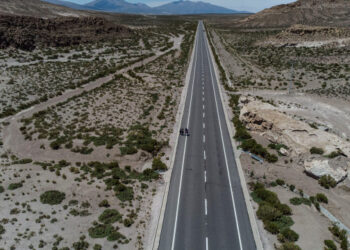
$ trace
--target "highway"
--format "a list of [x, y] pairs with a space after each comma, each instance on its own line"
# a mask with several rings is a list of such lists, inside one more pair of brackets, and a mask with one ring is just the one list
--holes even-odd
[[159, 244], [159, 250], [189, 250], [204, 249], [223, 250], [227, 249], [238, 250], [245, 250], [256, 249], [255, 243], [239, 177], [228, 129], [226, 124], [224, 112], [212, 59], [209, 53], [209, 46], [203, 23], [199, 22], [197, 32], [194, 59], [181, 126], [189, 128], [190, 136], [180, 136], [176, 152]]

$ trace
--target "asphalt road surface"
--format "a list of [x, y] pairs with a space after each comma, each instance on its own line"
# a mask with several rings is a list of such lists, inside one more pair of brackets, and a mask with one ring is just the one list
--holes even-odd
[[191, 75], [181, 127], [189, 127], [190, 136], [180, 136], [175, 158], [174, 165], [160, 239], [159, 250], [191, 250], [202, 249], [223, 250], [227, 249], [238, 250], [245, 250], [256, 249], [255, 243], [239, 177], [228, 129], [225, 120], [223, 108], [215, 75], [212, 59], [209, 53], [209, 46], [203, 23], [199, 22], [196, 40], [196, 47]]

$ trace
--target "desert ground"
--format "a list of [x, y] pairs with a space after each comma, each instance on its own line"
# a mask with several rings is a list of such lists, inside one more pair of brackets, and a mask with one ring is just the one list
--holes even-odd
[[0, 226], [0, 249], [149, 249], [152, 245], [164, 187], [163, 173], [168, 169], [174, 142], [174, 125], [195, 34], [196, 22], [165, 19], [145, 23], [135, 21], [123, 24], [128, 33], [111, 40], [89, 41], [77, 45], [61, 46], [43, 46], [39, 44], [30, 50], [10, 46], [0, 51], [0, 82], [1, 96], [0, 155], [1, 159], [0, 180], [1, 211]]

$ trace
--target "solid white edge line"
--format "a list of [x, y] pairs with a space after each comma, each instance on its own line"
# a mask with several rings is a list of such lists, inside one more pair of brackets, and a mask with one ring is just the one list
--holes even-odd
[[[226, 151], [224, 144], [221, 123], [219, 113], [218, 105], [216, 96], [216, 92], [214, 84], [214, 80], [212, 70], [212, 65], [209, 60], [209, 70], [211, 75], [212, 81], [212, 85], [214, 93], [214, 97], [216, 106], [217, 113], [219, 124], [220, 132], [222, 143], [225, 158], [225, 162], [228, 176], [229, 183], [231, 194], [232, 204], [233, 202], [234, 213], [236, 221], [236, 227], [238, 234], [240, 249], [243, 250], [241, 238], [241, 233], [240, 233], [238, 217], [236, 211], [236, 207], [235, 202], [232, 185], [230, 174], [228, 166]], [[206, 38], [205, 40], [205, 45], [208, 56], [208, 59], [212, 60], [212, 59], [209, 52], [208, 44], [208, 40]]]
[[[179, 206], [181, 195], [182, 186], [183, 172], [185, 159], [187, 144], [187, 137], [186, 136], [185, 141], [184, 150], [182, 162], [180, 178], [180, 183], [179, 187], [177, 203], [175, 219], [173, 235], [171, 249], [174, 250], [177, 227], [178, 215], [179, 210]], [[193, 75], [191, 93], [189, 108], [188, 118], [187, 123], [187, 127], [189, 127], [189, 122], [190, 120], [192, 103], [193, 95], [194, 84], [196, 76], [195, 73]], [[198, 46], [199, 38], [198, 40], [199, 30], [199, 24], [197, 28], [196, 40], [196, 44], [195, 49], [197, 50], [196, 52], [195, 63], [193, 69], [195, 70], [196, 68], [198, 56]]]

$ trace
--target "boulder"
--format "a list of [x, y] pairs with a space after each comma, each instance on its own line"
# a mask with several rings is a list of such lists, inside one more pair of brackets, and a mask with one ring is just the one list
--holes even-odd
[[312, 157], [304, 161], [304, 167], [306, 174], [307, 174], [317, 179], [325, 175], [329, 175], [334, 178], [337, 183], [341, 182], [342, 181], [346, 178], [348, 174], [348, 170], [350, 167], [350, 160], [344, 156], [340, 156], [333, 159], [329, 159], [322, 157]]
[[280, 154], [284, 156], [288, 156], [289, 154], [288, 150], [282, 147], [279, 151]]

